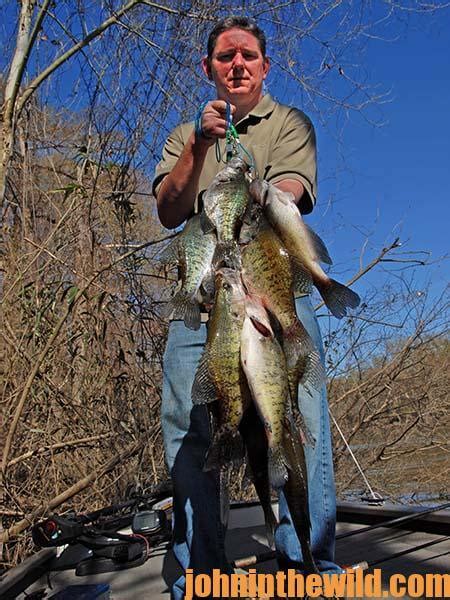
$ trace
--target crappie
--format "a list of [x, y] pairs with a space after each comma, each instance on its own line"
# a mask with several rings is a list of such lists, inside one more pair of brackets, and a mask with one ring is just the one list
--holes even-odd
[[264, 307], [255, 301], [246, 301], [246, 313], [242, 329], [241, 344], [241, 359], [252, 397], [264, 426], [268, 442], [268, 463], [269, 481], [274, 488], [281, 488], [287, 480], [287, 473], [282, 443], [285, 415], [291, 403], [287, 378], [287, 368], [283, 351], [272, 330]]
[[229, 161], [226, 165], [216, 176], [204, 195], [203, 199], [202, 226], [205, 233], [216, 231], [218, 242], [213, 264], [239, 268], [240, 262], [237, 240], [239, 235], [239, 230], [250, 201], [249, 185], [246, 178], [246, 174], [249, 168], [246, 162], [238, 156]]
[[271, 493], [268, 470], [268, 444], [264, 426], [259, 416], [253, 403], [245, 411], [239, 427], [246, 451], [247, 457], [247, 473], [252, 481], [256, 490], [264, 515], [268, 541], [270, 546], [274, 548], [274, 535], [277, 524], [277, 520], [273, 511], [271, 501]]
[[200, 315], [200, 307], [202, 287], [210, 294], [214, 282], [213, 278], [212, 261], [217, 242], [214, 233], [204, 234], [200, 222], [200, 218], [197, 214], [187, 222], [183, 230], [165, 249], [161, 255], [160, 259], [163, 264], [179, 264], [182, 287], [167, 304], [163, 312], [163, 316], [169, 316], [173, 313], [174, 318], [184, 320], [186, 326], [195, 330], [199, 329], [201, 320]]
[[[276, 318], [282, 329], [283, 347], [287, 361], [290, 392], [293, 403], [292, 409], [297, 423], [308, 443], [313, 443], [313, 439], [302, 419], [297, 402], [297, 391], [299, 383], [307, 390], [320, 388], [325, 380], [325, 374], [319, 353], [305, 328], [297, 316], [293, 292], [294, 280], [290, 258], [279, 238], [263, 215], [259, 214], [260, 209], [253, 211], [252, 225], [245, 225], [244, 239], [249, 241], [242, 251], [242, 279], [249, 294], [258, 297], [266, 309]], [[308, 293], [311, 285], [300, 269], [297, 273], [297, 284], [296, 289]]]
[[[246, 226], [246, 231], [252, 231], [252, 239], [241, 249], [242, 265], [242, 278], [247, 291], [259, 297], [264, 305], [277, 319], [284, 332], [290, 329], [296, 320], [295, 308], [293, 291], [294, 287], [294, 281], [290, 258], [279, 238], [263, 215], [257, 215], [251, 226]], [[304, 293], [310, 293], [310, 284], [307, 277], [298, 276], [296, 289]]]
[[205, 470], [223, 466], [229, 462], [242, 457], [243, 453], [242, 441], [238, 429], [244, 411], [250, 400], [250, 396], [245, 376], [240, 361], [241, 332], [245, 314], [244, 302], [245, 294], [238, 272], [228, 268], [221, 268], [216, 273], [216, 291], [214, 305], [209, 321], [208, 332], [205, 349], [199, 364], [192, 389], [192, 400], [194, 404], [210, 403], [217, 400], [216, 410], [218, 427], [214, 434], [205, 464]]
[[344, 285], [328, 277], [321, 267], [319, 263], [333, 264], [323, 241], [304, 222], [299, 211], [292, 194], [284, 192], [267, 182], [259, 180], [254, 180], [250, 187], [253, 197], [264, 207], [265, 213], [292, 258], [300, 264], [310, 275], [314, 284], [320, 293], [326, 305], [335, 317], [342, 318], [347, 314], [347, 307], [356, 308], [360, 302], [359, 296], [354, 292]]
[[311, 550], [310, 541], [310, 530], [311, 526], [308, 499], [308, 485], [306, 461], [303, 447], [301, 443], [299, 434], [296, 430], [294, 425], [291, 421], [284, 431], [283, 442], [283, 446], [288, 465], [288, 478], [284, 488], [284, 492], [293, 525], [300, 543], [305, 571], [307, 573], [319, 573], [314, 561]]

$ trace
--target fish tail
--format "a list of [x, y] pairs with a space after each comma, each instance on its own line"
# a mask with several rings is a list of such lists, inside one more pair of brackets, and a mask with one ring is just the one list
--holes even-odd
[[308, 496], [308, 479], [306, 461], [304, 449], [298, 439], [298, 433], [292, 421], [284, 431], [284, 449], [291, 462], [288, 474], [288, 480], [284, 489], [286, 499], [294, 528], [300, 543], [305, 571], [308, 573], [319, 573], [313, 557], [311, 549], [311, 543], [310, 535], [311, 525]]
[[213, 258], [212, 263], [216, 269], [222, 267], [227, 267], [238, 270], [241, 268], [241, 257], [238, 243], [234, 240], [230, 240], [232, 241], [220, 242], [217, 244]]
[[[300, 410], [297, 405], [293, 412], [293, 416], [295, 425], [299, 432], [300, 437], [302, 445], [308, 445], [314, 448], [315, 446], [316, 440], [306, 423]], [[293, 401], [293, 406], [295, 406], [297, 402]]]
[[[302, 369], [302, 373], [297, 383], [302, 386], [311, 394], [311, 390], [319, 391], [326, 379], [326, 373], [320, 355], [307, 331], [298, 319], [287, 329], [283, 332], [284, 348], [286, 355], [295, 356], [301, 365]], [[297, 390], [295, 389], [294, 382], [290, 381], [290, 389], [293, 401], [297, 398]]]
[[244, 451], [242, 439], [238, 431], [222, 427], [215, 434], [207, 453], [203, 470], [208, 471], [218, 469], [230, 463], [241, 461], [244, 455]]
[[340, 319], [347, 315], [347, 308], [356, 308], [360, 302], [360, 298], [358, 294], [346, 286], [330, 278], [330, 282], [325, 286], [320, 286], [319, 290], [326, 305], [334, 316], [339, 319]]
[[275, 547], [275, 531], [278, 525], [278, 523], [272, 508], [271, 505], [265, 513], [265, 524], [268, 544], [273, 550]]
[[269, 480], [272, 487], [276, 489], [282, 488], [287, 481], [288, 475], [285, 458], [281, 447], [269, 448], [268, 451], [268, 466]]
[[189, 329], [196, 330], [200, 328], [201, 319], [200, 312], [200, 307], [196, 299], [181, 289], [167, 304], [162, 313], [164, 317], [168, 317], [172, 315], [172, 318], [176, 320], [184, 320], [185, 324]]
[[302, 548], [303, 560], [305, 568], [305, 572], [309, 574], [316, 574], [320, 575], [320, 572], [317, 566], [313, 557], [311, 547], [308, 541], [307, 545]]

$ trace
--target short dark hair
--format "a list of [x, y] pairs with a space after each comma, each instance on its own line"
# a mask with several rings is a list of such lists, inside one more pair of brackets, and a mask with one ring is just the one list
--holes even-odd
[[249, 32], [255, 36], [258, 41], [262, 55], [265, 59], [266, 51], [266, 38], [264, 33], [254, 21], [246, 17], [230, 16], [219, 21], [210, 33], [208, 39], [207, 49], [208, 55], [208, 59], [211, 59], [217, 40], [220, 34], [228, 30], [235, 28], [241, 29]]

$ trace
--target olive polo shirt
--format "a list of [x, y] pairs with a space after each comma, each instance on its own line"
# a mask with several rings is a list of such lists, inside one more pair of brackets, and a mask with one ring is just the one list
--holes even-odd
[[[306, 189], [299, 203], [300, 210], [304, 214], [310, 213], [316, 201], [317, 180], [315, 131], [308, 117], [300, 110], [275, 102], [270, 95], [266, 94], [250, 113], [249, 113], [235, 125], [241, 143], [253, 157], [258, 176], [272, 183], [276, 183], [284, 179], [292, 179], [300, 181]], [[164, 178], [174, 167], [194, 127], [194, 122], [178, 125], [170, 134], [163, 149], [162, 159], [156, 168], [152, 189], [155, 197]], [[223, 167], [225, 163], [217, 160], [215, 145], [211, 145], [208, 151], [200, 177], [194, 212], [198, 212], [201, 206], [201, 197], [216, 175]], [[225, 140], [219, 140], [220, 151], [221, 156], [225, 157]]]

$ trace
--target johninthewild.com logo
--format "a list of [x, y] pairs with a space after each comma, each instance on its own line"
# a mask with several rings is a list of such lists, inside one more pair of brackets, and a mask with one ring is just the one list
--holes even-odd
[[219, 569], [214, 569], [212, 575], [202, 574], [194, 574], [193, 569], [186, 569], [186, 589], [185, 600], [210, 597], [223, 598], [302, 598], [306, 596], [313, 598], [321, 596], [327, 598], [376, 598], [389, 597], [400, 598], [404, 597], [419, 598], [450, 598], [450, 574], [413, 574], [409, 575], [395, 574], [390, 576], [388, 586], [383, 586], [381, 569], [374, 569], [372, 573], [364, 573], [362, 569], [348, 570], [342, 574], [302, 575], [291, 569], [273, 574], [258, 574], [255, 569], [249, 569], [248, 573], [222, 574]]

